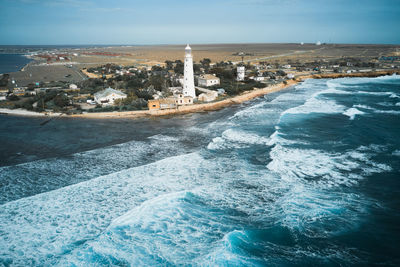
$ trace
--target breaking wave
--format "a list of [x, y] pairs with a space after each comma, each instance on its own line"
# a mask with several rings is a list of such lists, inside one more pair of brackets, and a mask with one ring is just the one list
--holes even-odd
[[[9, 166], [0, 170], [9, 177], [15, 174], [29, 180], [27, 173], [43, 172], [42, 164], [51, 170], [45, 175], [38, 175], [38, 181], [51, 180], [62, 164], [66, 169], [60, 180], [66, 180], [68, 176], [77, 179], [76, 183], [51, 187], [47, 191], [38, 186], [36, 193], [6, 201], [0, 205], [0, 262], [5, 265], [140, 266], [255, 266], [278, 265], [363, 265], [391, 261], [381, 253], [396, 243], [378, 222], [370, 223], [375, 212], [393, 214], [392, 210], [371, 191], [382, 187], [382, 180], [389, 183], [398, 173], [399, 142], [397, 134], [389, 125], [396, 125], [397, 113], [374, 120], [372, 126], [369, 120], [384, 110], [377, 107], [370, 97], [393, 99], [388, 95], [361, 94], [357, 91], [375, 91], [377, 81], [356, 83], [349, 79], [332, 80], [308, 80], [289, 91], [262, 98], [241, 107], [234, 115], [230, 114], [202, 125], [191, 125], [188, 132], [201, 134], [208, 142], [193, 151], [181, 148], [188, 143], [182, 141], [182, 136], [156, 134], [144, 140], [76, 154], [69, 159], [49, 159], [17, 166], [25, 171]], [[73, 168], [78, 164], [88, 164], [87, 174], [74, 174]], [[372, 136], [371, 127], [388, 129], [383, 136]], [[382, 238], [372, 246], [364, 245], [372, 234]], [[33, 182], [21, 182], [21, 186], [15, 185], [16, 190], [24, 190]], [[386, 77], [379, 84], [392, 83]], [[380, 246], [388, 241], [390, 246]], [[120, 166], [113, 170], [114, 163]]]

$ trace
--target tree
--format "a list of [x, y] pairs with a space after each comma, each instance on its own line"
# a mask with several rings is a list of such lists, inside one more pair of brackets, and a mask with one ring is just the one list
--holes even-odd
[[63, 107], [68, 106], [69, 102], [69, 100], [67, 96], [63, 94], [58, 94], [60, 95], [56, 95], [53, 99], [54, 104], [57, 106], [62, 108]]
[[11, 101], [18, 101], [20, 98], [17, 96], [12, 94], [8, 96], [7, 99]]
[[211, 60], [209, 58], [205, 58], [202, 60], [200, 60], [200, 63], [204, 66], [202, 67], [206, 67], [209, 68], [210, 66]]
[[173, 62], [169, 60], [167, 60], [165, 61], [167, 70], [172, 70], [173, 68]]
[[3, 74], [1, 79], [0, 80], [0, 87], [6, 87], [8, 84], [9, 78], [9, 74]]
[[176, 64], [174, 68], [174, 72], [178, 74], [183, 74], [184, 72], [184, 65], [182, 61], [180, 60], [176, 60], [175, 62]]

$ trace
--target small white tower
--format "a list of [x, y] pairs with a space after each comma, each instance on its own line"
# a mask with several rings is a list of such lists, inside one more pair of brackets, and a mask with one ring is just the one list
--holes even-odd
[[194, 98], [196, 97], [195, 92], [194, 82], [193, 65], [193, 59], [191, 53], [191, 49], [189, 45], [187, 45], [185, 49], [184, 73], [183, 90], [183, 95], [186, 96], [190, 96]]
[[243, 66], [238, 66], [237, 69], [237, 81], [243, 81], [245, 77], [245, 67]]

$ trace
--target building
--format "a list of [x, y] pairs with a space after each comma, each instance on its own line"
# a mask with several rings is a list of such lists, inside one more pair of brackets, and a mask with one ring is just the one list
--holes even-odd
[[257, 76], [253, 78], [255, 79], [253, 80], [258, 81], [264, 81], [265, 77], [261, 76]]
[[169, 98], [162, 98], [154, 100], [148, 100], [148, 106], [149, 110], [158, 110], [169, 109], [173, 109], [177, 107], [176, 100], [175, 98], [171, 97]]
[[207, 74], [203, 75], [199, 75], [201, 76], [198, 78], [198, 85], [200, 86], [204, 86], [208, 87], [210, 86], [219, 85], [220, 83], [220, 78], [217, 77], [213, 75]]
[[201, 93], [198, 97], [198, 99], [199, 101], [208, 102], [214, 101], [218, 96], [218, 92], [216, 91], [214, 91], [210, 93]]
[[128, 96], [124, 93], [120, 91], [113, 89], [109, 87], [109, 88], [106, 89], [98, 92], [94, 94], [94, 99], [96, 103], [104, 105], [113, 105], [116, 99], [123, 99], [127, 97]]
[[237, 69], [237, 81], [243, 81], [245, 77], [245, 67], [243, 66], [238, 66]]
[[194, 84], [193, 63], [193, 59], [191, 53], [191, 49], [189, 45], [185, 48], [184, 73], [183, 88], [183, 95], [185, 96], [189, 96], [193, 98], [195, 98], [196, 97]]
[[70, 84], [69, 87], [70, 90], [79, 90], [78, 86], [75, 84]]
[[24, 88], [17, 87], [13, 89], [13, 95], [20, 96], [21, 96], [25, 95], [26, 91]]
[[148, 100], [148, 106], [149, 110], [156, 110], [173, 109], [177, 108], [179, 106], [185, 105], [189, 105], [193, 104], [193, 97], [189, 96], [185, 96], [181, 93], [177, 94], [172, 97], [155, 99], [153, 100]]
[[178, 95], [174, 95], [175, 102], [178, 106], [183, 105], [189, 105], [193, 104], [193, 97], [191, 96], [186, 96], [183, 94], [176, 94]]
[[9, 90], [6, 88], [0, 88], [0, 101], [2, 100], [6, 100], [6, 98], [8, 94]]

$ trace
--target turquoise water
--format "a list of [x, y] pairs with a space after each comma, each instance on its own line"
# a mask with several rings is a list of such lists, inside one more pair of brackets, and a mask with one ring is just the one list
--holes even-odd
[[21, 54], [0, 54], [0, 74], [14, 72], [16, 72], [23, 68], [25, 65], [32, 61], [32, 60], [28, 58]]
[[[24, 129], [23, 125], [30, 125], [26, 119], [0, 118], [8, 127], [0, 130], [0, 134], [10, 147], [2, 149], [6, 159], [0, 169], [2, 200], [0, 208], [0, 260], [4, 265], [121, 266], [280, 266], [399, 265], [400, 185], [400, 80], [398, 75], [376, 78], [349, 78], [329, 80], [309, 80], [290, 89], [240, 106], [202, 115], [197, 114], [169, 119], [137, 121], [140, 126], [135, 128], [135, 121], [113, 121], [59, 120], [43, 128]], [[17, 144], [16, 138], [27, 136], [37, 145], [44, 139], [49, 141], [48, 152], [35, 152]]]

